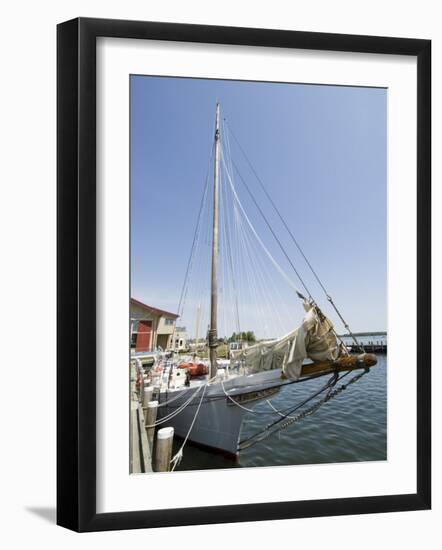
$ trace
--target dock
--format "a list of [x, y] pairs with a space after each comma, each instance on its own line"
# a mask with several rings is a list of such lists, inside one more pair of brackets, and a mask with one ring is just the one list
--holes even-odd
[[141, 473], [166, 472], [170, 470], [174, 431], [173, 427], [166, 427], [156, 430], [155, 426], [157, 415], [158, 401], [152, 400], [153, 394], [153, 388], [149, 385], [144, 368], [139, 362], [138, 365], [131, 364], [131, 413], [130, 424], [130, 473], [136, 474]]
[[130, 457], [131, 473], [146, 473], [153, 472], [152, 463], [152, 458], [151, 449], [148, 440], [145, 426], [145, 422], [141, 404], [138, 399], [131, 399], [131, 450]]

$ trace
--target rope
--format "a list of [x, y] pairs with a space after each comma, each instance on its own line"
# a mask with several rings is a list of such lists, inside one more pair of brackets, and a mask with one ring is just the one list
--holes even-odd
[[[245, 180], [241, 174], [236, 164], [234, 162], [234, 166], [242, 182], [258, 210], [272, 233], [274, 237], [296, 274], [301, 283], [308, 294], [311, 302], [317, 309], [319, 313], [323, 314], [322, 313], [319, 307], [302, 279], [284, 248], [282, 244], [274, 232], [271, 226], [264, 213], [258, 204]], [[340, 336], [336, 332], [333, 328], [332, 332], [342, 345], [342, 349], [347, 353], [348, 353], [346, 349], [345, 344]], [[335, 306], [335, 309], [340, 317], [350, 335], [351, 333], [349, 326], [347, 325]], [[298, 291], [297, 293], [299, 297], [304, 298]], [[360, 348], [361, 346], [355, 341]]]
[[221, 384], [224, 393], [229, 400], [236, 406], [244, 410], [249, 413], [259, 414], [257, 413], [265, 414], [270, 414], [269, 412], [265, 411], [266, 412], [260, 411], [256, 411], [252, 409], [245, 407], [233, 399], [227, 392], [224, 386], [224, 382], [222, 379]]
[[227, 205], [226, 187], [223, 182], [221, 186], [221, 201], [224, 207], [223, 209], [226, 223], [222, 225], [225, 239], [225, 243], [227, 246], [227, 250], [228, 264], [230, 268], [230, 272], [232, 279], [234, 299], [234, 310], [236, 325], [236, 330], [240, 333], [240, 322], [238, 300], [238, 292], [235, 274], [232, 249], [232, 241], [229, 220]]
[[[224, 393], [227, 398], [235, 405], [249, 413], [258, 414], [266, 414], [266, 415], [275, 413], [284, 415], [284, 417], [288, 416], [284, 413], [290, 409], [290, 407], [285, 409], [277, 410], [273, 405], [268, 399], [263, 402], [267, 403], [274, 411], [258, 411], [254, 409], [250, 409], [242, 405], [238, 402], [232, 398], [225, 388], [223, 379], [221, 380], [221, 385]], [[326, 375], [322, 373], [318, 373], [306, 377], [294, 380], [284, 380], [278, 387], [286, 386], [294, 384], [306, 382]], [[329, 380], [326, 385], [322, 388], [324, 389], [328, 386]], [[266, 383], [262, 383], [263, 387], [268, 385]], [[347, 372], [345, 375], [341, 376], [341, 379], [348, 374]], [[304, 404], [302, 402], [301, 406]]]
[[[290, 411], [289, 414], [282, 415], [282, 417], [271, 424], [267, 425], [263, 430], [252, 435], [239, 443], [239, 449], [244, 450], [269, 437], [274, 433], [286, 428], [292, 424], [298, 422], [308, 416], [312, 415], [323, 405], [338, 395], [352, 384], [357, 381], [369, 371], [367, 367], [363, 372], [355, 376], [347, 383], [335, 389], [336, 383], [348, 375], [350, 371], [338, 378], [336, 373], [327, 385]], [[291, 416], [291, 414], [306, 404], [312, 399], [321, 393], [328, 388], [326, 395], [317, 402], [307, 409], [303, 411], [296, 416]], [[280, 424], [283, 420], [287, 420], [284, 423]], [[272, 430], [275, 425], [277, 428]]]
[[197, 390], [193, 393], [191, 397], [180, 406], [173, 412], [168, 415], [165, 416], [158, 420], [154, 423], [149, 425], [145, 425], [146, 428], [151, 428], [164, 423], [168, 421], [176, 416], [184, 410], [193, 400], [201, 389], [202, 388], [206, 386], [206, 385], [202, 386], [199, 386]]
[[191, 424], [182, 445], [178, 451], [171, 460], [170, 462], [172, 465], [171, 471], [174, 471], [177, 465], [179, 465], [183, 457], [183, 449], [186, 444], [194, 425], [202, 404], [207, 386], [210, 383], [208, 382], [204, 386], [204, 388], [196, 411]]
[[[198, 240], [204, 203], [208, 194], [208, 190], [210, 166], [212, 161], [214, 149], [214, 144], [212, 144], [211, 153], [209, 159], [203, 193], [200, 203], [199, 210], [191, 247], [191, 250], [187, 265], [184, 279], [178, 304], [178, 308], [177, 312], [180, 317], [184, 309], [184, 305], [188, 288], [188, 283], [191, 271], [195, 251]], [[172, 346], [175, 347], [175, 326], [174, 328], [172, 338]]]
[[[248, 258], [248, 266], [256, 287], [257, 297], [260, 290], [262, 296], [254, 302], [262, 312], [262, 328], [267, 338], [271, 337], [274, 333], [274, 329], [269, 330], [268, 322], [269, 318], [273, 320], [273, 327], [276, 316], [279, 324], [280, 332], [284, 332], [286, 327], [282, 320], [281, 304], [277, 304], [275, 297], [271, 297], [268, 288], [279, 289], [279, 285], [275, 285], [273, 278], [269, 273], [269, 264], [263, 256], [258, 254], [258, 248], [254, 245], [253, 236], [247, 226], [243, 226], [242, 218], [238, 215], [240, 224], [243, 232], [241, 233], [244, 250], [244, 259]], [[281, 301], [287, 306], [288, 302], [286, 298]], [[286, 318], [290, 318], [293, 314], [291, 310]]]
[[[178, 390], [178, 395], [170, 399], [167, 399], [166, 397], [166, 401], [164, 401], [158, 404], [158, 408], [161, 407], [167, 406], [176, 401], [183, 396], [181, 394]], [[195, 391], [195, 393], [197, 393], [201, 387], [200, 385]], [[168, 395], [168, 393], [170, 392], [166, 391], [166, 395]]]
[[[271, 197], [262, 181], [233, 131], [225, 118], [224, 120], [229, 131], [237, 144], [251, 170], [256, 178], [266, 196], [288, 233], [318, 283], [324, 292], [327, 299], [339, 317], [345, 328], [352, 339], [362, 352], [365, 352], [363, 345], [359, 343], [354, 334], [351, 330], [348, 324], [334, 302], [303, 250]], [[235, 163], [233, 163], [240, 177], [249, 193], [268, 224], [267, 220], [256, 202], [247, 185], [243, 179]], [[311, 296], [306, 287], [303, 285], [310, 297]], [[285, 252], [280, 245], [284, 253]]]
[[239, 170], [235, 162], [232, 159], [232, 163], [249, 195], [265, 222], [281, 250], [286, 258], [301, 284], [311, 300], [313, 300], [311, 293], [306, 284], [302, 278], [282, 244], [264, 213], [257, 201]]
[[300, 298], [302, 295], [285, 272], [279, 265], [258, 235], [254, 227], [246, 213], [240, 201], [235, 189], [231, 178], [229, 173], [227, 172], [227, 168], [222, 154], [221, 159], [226, 169], [226, 171], [233, 195], [237, 203], [253, 234], [264, 251], [268, 257], [275, 267], [287, 282], [297, 294]]

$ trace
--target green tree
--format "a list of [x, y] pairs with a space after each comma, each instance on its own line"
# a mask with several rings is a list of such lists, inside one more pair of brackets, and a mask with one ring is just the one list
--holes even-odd
[[256, 342], [256, 338], [254, 332], [252, 331], [242, 331], [244, 332], [236, 333], [234, 332], [228, 340], [230, 342], [235, 342], [239, 341], [248, 342]]

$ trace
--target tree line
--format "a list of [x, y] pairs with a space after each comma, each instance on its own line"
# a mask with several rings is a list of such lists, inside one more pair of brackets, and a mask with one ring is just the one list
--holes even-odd
[[233, 333], [228, 340], [230, 342], [244, 341], [245, 342], [256, 342], [256, 338], [254, 332], [252, 331], [244, 331], [246, 332]]

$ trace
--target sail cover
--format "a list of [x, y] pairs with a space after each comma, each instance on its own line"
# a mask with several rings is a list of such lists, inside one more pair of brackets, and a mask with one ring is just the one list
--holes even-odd
[[270, 341], [264, 341], [242, 350], [231, 352], [231, 363], [241, 359], [250, 373], [281, 368], [286, 377], [293, 380], [297, 380], [301, 373], [302, 364], [307, 357], [314, 361], [335, 361], [339, 355], [340, 349], [333, 327], [332, 322], [326, 317], [309, 301], [304, 300], [304, 307], [306, 314], [300, 327], [279, 339]]

